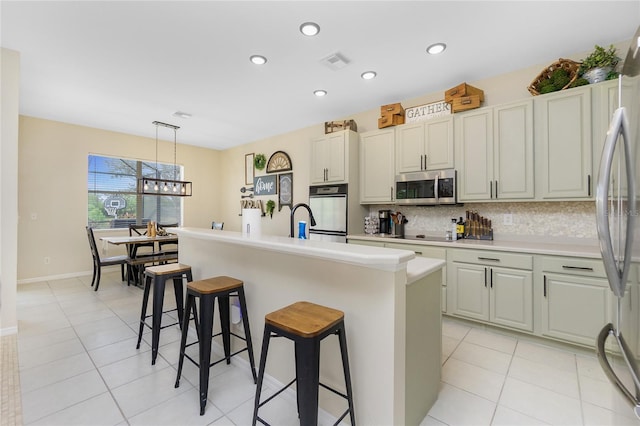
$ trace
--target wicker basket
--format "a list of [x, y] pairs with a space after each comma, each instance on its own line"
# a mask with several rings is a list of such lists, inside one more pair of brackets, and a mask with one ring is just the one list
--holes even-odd
[[540, 82], [549, 79], [554, 71], [560, 68], [564, 69], [569, 73], [570, 79], [569, 81], [561, 90], [567, 89], [578, 77], [578, 70], [581, 64], [580, 62], [576, 62], [572, 60], [560, 58], [559, 60], [546, 67], [531, 83], [528, 87], [528, 91], [534, 96], [540, 95], [537, 89]]

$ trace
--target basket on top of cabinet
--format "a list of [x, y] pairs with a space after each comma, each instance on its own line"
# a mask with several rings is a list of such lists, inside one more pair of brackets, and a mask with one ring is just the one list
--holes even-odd
[[484, 102], [484, 92], [480, 89], [465, 83], [462, 83], [454, 87], [445, 91], [445, 102], [450, 103], [451, 105], [452, 112], [459, 112], [480, 107], [481, 103]]

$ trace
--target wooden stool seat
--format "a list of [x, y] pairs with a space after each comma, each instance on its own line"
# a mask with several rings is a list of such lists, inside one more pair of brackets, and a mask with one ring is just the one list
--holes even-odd
[[[179, 353], [179, 360], [175, 388], [179, 387], [183, 364], [185, 357], [199, 368], [200, 415], [204, 415], [208, 392], [210, 367], [224, 361], [230, 365], [231, 357], [247, 350], [252, 374], [256, 384], [257, 378], [243, 281], [226, 276], [215, 277], [187, 283], [187, 297]], [[231, 331], [229, 297], [237, 297], [239, 304], [244, 330], [244, 337]], [[212, 338], [221, 336], [224, 350], [224, 357], [211, 363], [211, 350]], [[198, 340], [187, 344], [189, 317], [189, 312], [193, 312]], [[221, 329], [219, 333], [213, 334], [214, 303], [217, 298]], [[231, 336], [245, 342], [244, 347], [232, 353], [231, 348]], [[198, 343], [198, 361], [185, 353], [186, 348]], [[198, 300], [199, 307], [196, 311], [196, 299]]]
[[338, 310], [304, 301], [300, 301], [270, 313], [265, 316], [265, 322], [281, 329], [305, 338], [314, 337], [333, 327], [344, 318], [344, 313]]
[[145, 268], [145, 273], [156, 276], [169, 275], [179, 273], [184, 273], [188, 271], [191, 271], [191, 267], [188, 265], [177, 263], [167, 264], [153, 266]]
[[187, 285], [187, 288], [201, 294], [211, 294], [221, 292], [229, 291], [243, 286], [243, 281], [227, 276], [220, 276], [192, 282]]
[[[182, 326], [184, 313], [183, 278], [186, 278], [188, 282], [192, 282], [192, 271], [189, 265], [175, 263], [147, 267], [144, 272], [145, 279], [142, 306], [139, 324], [139, 331], [136, 349], [139, 349], [142, 338], [143, 331], [145, 326], [151, 328], [152, 332], [152, 365], [155, 365], [156, 360], [158, 353], [160, 334], [161, 329], [175, 325]], [[176, 303], [176, 309], [163, 311], [165, 284], [167, 280], [173, 280], [174, 284], [174, 291]], [[162, 314], [176, 310], [179, 319], [174, 323], [162, 326]], [[153, 287], [153, 298], [152, 315], [146, 315], [147, 307], [150, 295], [151, 287]], [[151, 326], [145, 321], [149, 316], [153, 317]]]

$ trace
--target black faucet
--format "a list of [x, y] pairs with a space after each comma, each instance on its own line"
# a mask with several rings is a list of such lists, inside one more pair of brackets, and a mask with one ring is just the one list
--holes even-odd
[[292, 209], [291, 208], [290, 221], [290, 236], [288, 237], [294, 238], [294, 215], [296, 211], [299, 207], [303, 207], [306, 208], [309, 214], [310, 220], [310, 226], [314, 226], [317, 225], [310, 207], [307, 204], [303, 203], [299, 203], [295, 205], [294, 205]]

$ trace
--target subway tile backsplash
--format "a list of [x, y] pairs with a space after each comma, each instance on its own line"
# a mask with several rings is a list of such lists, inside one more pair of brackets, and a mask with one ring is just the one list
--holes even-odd
[[[451, 222], [451, 218], [465, 217], [467, 210], [477, 211], [481, 215], [492, 220], [495, 239], [518, 239], [529, 238], [539, 240], [550, 238], [554, 240], [571, 239], [580, 239], [591, 242], [597, 239], [597, 234], [595, 220], [595, 202], [532, 202], [510, 203], [470, 203], [459, 206], [439, 206], [429, 207], [378, 205], [370, 207], [370, 215], [378, 215], [378, 210], [385, 209], [402, 212], [409, 222], [405, 225], [405, 234], [413, 235], [422, 233], [432, 235], [444, 234]], [[512, 225], [504, 225], [504, 214], [510, 214], [512, 218]]]

